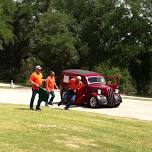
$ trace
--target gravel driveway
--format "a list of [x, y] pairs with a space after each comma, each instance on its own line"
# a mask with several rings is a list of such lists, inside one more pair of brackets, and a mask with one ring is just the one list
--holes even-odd
[[[101, 108], [95, 109], [80, 107], [74, 107], [70, 109], [76, 110], [99, 113], [115, 116], [125, 117], [134, 118], [142, 120], [148, 120], [152, 121], [152, 100], [150, 99], [146, 101], [146, 99], [142, 98], [133, 98], [123, 97], [123, 103], [117, 108]], [[31, 95], [31, 88], [14, 88], [2, 87], [4, 88], [0, 88], [0, 103], [20, 104], [29, 105], [29, 103]], [[64, 106], [62, 106], [58, 107], [57, 104], [60, 100], [60, 98], [59, 91], [57, 90], [55, 91], [56, 95], [54, 102], [55, 103], [54, 106], [50, 106], [53, 108], [64, 108]], [[42, 106], [44, 106], [44, 102], [43, 101]], [[37, 101], [37, 96], [36, 99]], [[35, 103], [37, 102], [36, 100]]]

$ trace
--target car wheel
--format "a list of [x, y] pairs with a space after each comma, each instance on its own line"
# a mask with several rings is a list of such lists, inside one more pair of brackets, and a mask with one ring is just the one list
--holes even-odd
[[98, 107], [98, 102], [96, 97], [91, 97], [89, 101], [89, 105], [91, 108], [95, 108]]
[[119, 103], [117, 104], [116, 105], [115, 103], [114, 108], [116, 108], [121, 104]]
[[117, 108], [120, 104], [122, 102], [122, 98], [120, 96], [118, 101], [120, 102], [116, 104], [113, 106], [113, 108]]

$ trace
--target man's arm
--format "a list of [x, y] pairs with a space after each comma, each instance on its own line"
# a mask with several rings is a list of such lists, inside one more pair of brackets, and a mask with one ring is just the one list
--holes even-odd
[[37, 87], [41, 87], [39, 85], [35, 83], [31, 80], [30, 79], [31, 84], [33, 84], [37, 86]]
[[58, 89], [59, 89], [59, 88], [56, 83], [55, 81], [55, 88]]

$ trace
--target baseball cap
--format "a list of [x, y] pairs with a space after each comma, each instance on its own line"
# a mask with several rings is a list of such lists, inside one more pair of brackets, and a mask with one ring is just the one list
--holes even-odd
[[81, 76], [77, 76], [76, 78], [77, 80], [81, 80]]
[[50, 74], [54, 75], [56, 73], [54, 71], [50, 71]]
[[34, 68], [40, 70], [43, 68], [39, 65], [38, 65]]

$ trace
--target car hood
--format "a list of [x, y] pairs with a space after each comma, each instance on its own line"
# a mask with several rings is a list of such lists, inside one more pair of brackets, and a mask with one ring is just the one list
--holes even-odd
[[90, 84], [89, 87], [95, 89], [102, 89], [100, 90], [110, 89], [111, 87], [110, 86], [98, 83], [93, 83], [95, 84]]

